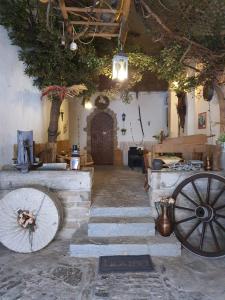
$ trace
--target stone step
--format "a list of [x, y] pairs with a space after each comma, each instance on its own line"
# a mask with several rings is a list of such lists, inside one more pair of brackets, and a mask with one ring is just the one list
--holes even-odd
[[136, 207], [92, 207], [90, 212], [90, 216], [93, 217], [151, 217], [151, 208], [147, 206], [146, 207], [138, 206]]
[[88, 224], [88, 237], [112, 237], [135, 236], [155, 236], [155, 223], [153, 217], [128, 217], [124, 218], [118, 217], [91, 217]]
[[88, 237], [78, 238], [73, 241], [70, 245], [70, 256], [77, 257], [97, 257], [101, 256], [124, 255], [144, 255], [148, 254], [152, 256], [160, 257], [165, 256], [176, 257], [181, 255], [181, 245], [179, 241], [172, 235], [169, 237], [162, 237], [158, 235], [153, 237], [143, 238], [132, 237], [114, 238], [92, 238]]

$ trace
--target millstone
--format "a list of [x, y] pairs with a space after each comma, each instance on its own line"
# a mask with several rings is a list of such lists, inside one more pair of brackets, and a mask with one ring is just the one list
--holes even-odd
[[43, 190], [35, 188], [20, 188], [10, 192], [0, 200], [0, 240], [2, 244], [11, 250], [23, 253], [27, 253], [37, 251], [48, 245], [54, 238], [62, 222], [63, 212], [62, 206], [57, 197]]

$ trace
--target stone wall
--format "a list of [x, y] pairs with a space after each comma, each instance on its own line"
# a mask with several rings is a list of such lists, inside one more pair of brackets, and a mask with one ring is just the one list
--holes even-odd
[[[183, 181], [189, 177], [195, 174], [200, 173], [200, 171], [170, 171], [166, 170], [158, 171], [153, 171], [150, 169], [148, 169], [148, 183], [150, 187], [148, 192], [149, 196], [150, 205], [152, 209], [152, 213], [153, 217], [157, 217], [157, 212], [155, 206], [155, 202], [159, 201], [164, 197], [170, 197], [173, 193], [177, 186]], [[218, 192], [218, 184], [220, 183], [213, 182], [213, 186], [211, 188], [211, 193]], [[225, 177], [225, 171], [215, 172], [211, 171], [211, 173]], [[207, 186], [203, 183], [200, 182], [200, 187], [204, 190]], [[188, 186], [187, 187], [189, 193], [193, 192], [192, 188]], [[204, 172], [206, 171], [201, 171]]]
[[148, 169], [148, 182], [150, 187], [148, 193], [149, 195], [150, 205], [152, 209], [152, 213], [154, 217], [157, 217], [157, 212], [155, 206], [155, 202], [159, 202], [162, 198], [163, 197], [171, 197], [176, 187], [185, 179], [198, 172], [194, 171], [169, 171], [165, 170], [161, 171], [153, 171], [150, 169]]
[[93, 169], [91, 168], [86, 171], [32, 171], [26, 174], [23, 174], [17, 171], [0, 171], [0, 202], [2, 197], [12, 190], [19, 188], [33, 186], [31, 187], [43, 188], [51, 192], [56, 195], [62, 204], [64, 212], [64, 220], [61, 229], [58, 234], [58, 238], [67, 239], [71, 238], [78, 228], [84, 223], [88, 222], [91, 202], [91, 193], [93, 177]]

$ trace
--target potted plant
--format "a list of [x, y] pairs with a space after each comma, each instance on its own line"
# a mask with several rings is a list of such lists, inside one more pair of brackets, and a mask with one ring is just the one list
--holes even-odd
[[222, 148], [225, 149], [225, 133], [223, 133], [219, 136], [218, 141], [221, 145]]

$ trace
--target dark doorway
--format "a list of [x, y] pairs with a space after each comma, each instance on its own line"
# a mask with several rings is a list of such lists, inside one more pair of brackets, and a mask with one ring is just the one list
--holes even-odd
[[114, 144], [113, 143], [113, 121], [112, 117], [108, 114], [104, 112], [101, 112], [94, 116], [94, 117], [91, 122], [91, 152], [93, 159], [94, 163], [97, 165], [112, 165], [113, 163]]

